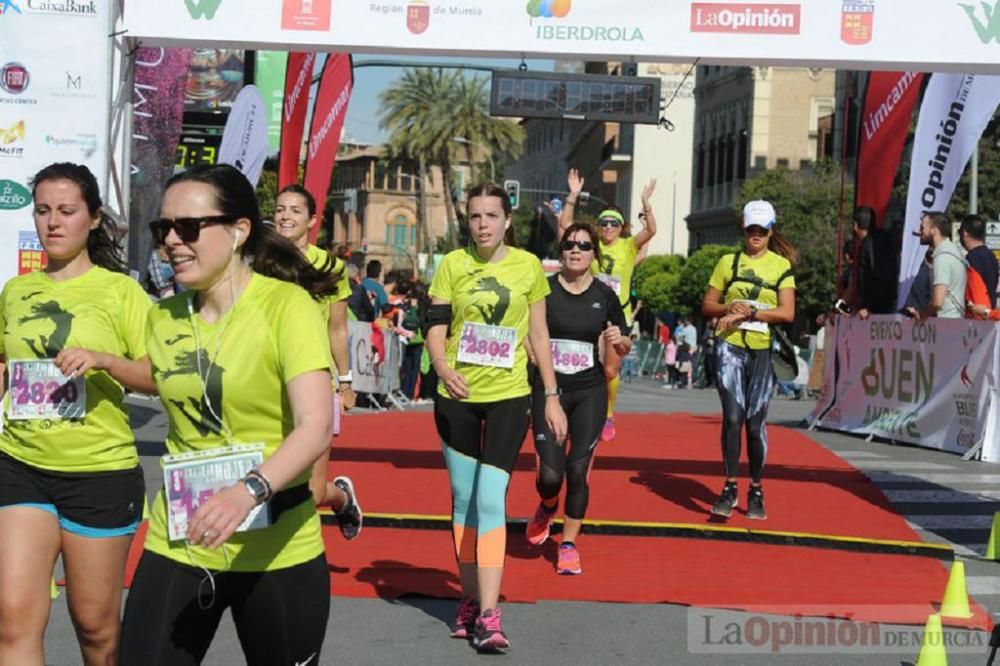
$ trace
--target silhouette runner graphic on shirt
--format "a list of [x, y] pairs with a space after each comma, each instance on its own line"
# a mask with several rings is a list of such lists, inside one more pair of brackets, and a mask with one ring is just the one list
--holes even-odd
[[511, 291], [491, 276], [483, 276], [478, 279], [476, 286], [469, 291], [469, 295], [482, 294], [494, 294], [497, 300], [494, 304], [484, 303], [477, 303], [473, 305], [479, 312], [484, 322], [489, 325], [500, 326], [510, 305]]
[[21, 338], [28, 345], [37, 358], [53, 358], [65, 347], [71, 332], [74, 314], [63, 310], [57, 301], [52, 300], [33, 304], [31, 308], [31, 314], [20, 318], [17, 323], [21, 325], [34, 321], [40, 321], [51, 322], [55, 327], [50, 335], [38, 334], [37, 339]]
[[614, 257], [606, 254], [601, 257], [600, 268], [601, 273], [612, 275], [616, 265], [616, 261]]
[[740, 277], [748, 280], [753, 284], [748, 287], [746, 283], [738, 283], [737, 289], [740, 291], [747, 290], [742, 298], [748, 300], [757, 300], [761, 294], [762, 288], [762, 280], [760, 280], [753, 269], [748, 268], [740, 271]]
[[218, 435], [222, 433], [222, 425], [216, 415], [221, 417], [223, 401], [223, 376], [226, 369], [217, 363], [213, 364], [204, 350], [181, 352], [174, 360], [174, 368], [160, 372], [160, 382], [164, 381], [173, 376], [191, 374], [199, 376], [199, 357], [195, 354], [200, 354], [200, 364], [202, 372], [209, 371], [205, 383], [205, 392], [182, 400], [170, 399], [171, 403], [179, 409], [201, 436]]

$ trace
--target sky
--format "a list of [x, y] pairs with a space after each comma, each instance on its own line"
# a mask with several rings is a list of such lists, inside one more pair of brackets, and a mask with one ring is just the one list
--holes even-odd
[[[378, 127], [379, 110], [378, 96], [381, 91], [388, 87], [402, 75], [401, 67], [358, 67], [362, 62], [374, 60], [391, 60], [403, 63], [416, 63], [439, 62], [446, 64], [472, 64], [494, 68], [517, 68], [520, 63], [518, 59], [467, 59], [443, 57], [365, 56], [355, 56], [355, 83], [345, 122], [344, 140], [375, 144], [384, 142], [389, 134]], [[554, 71], [554, 60], [526, 60], [529, 70], [536, 71]], [[478, 74], [488, 78], [489, 73], [470, 70], [470, 75]]]

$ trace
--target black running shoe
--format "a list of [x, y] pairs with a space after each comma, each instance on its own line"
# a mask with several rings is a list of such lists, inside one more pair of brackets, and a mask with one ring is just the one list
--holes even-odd
[[738, 503], [738, 490], [736, 482], [727, 482], [724, 487], [722, 492], [719, 497], [713, 505], [711, 509], [712, 514], [724, 517], [729, 517]]
[[333, 485], [345, 492], [348, 497], [348, 502], [340, 511], [335, 513], [339, 528], [344, 538], [350, 541], [360, 536], [363, 524], [363, 513], [358, 503], [356, 493], [351, 478], [344, 476], [338, 476], [332, 481]]
[[748, 493], [748, 503], [747, 514], [748, 518], [762, 520], [767, 518], [764, 502], [763, 492], [761, 486], [751, 486]]

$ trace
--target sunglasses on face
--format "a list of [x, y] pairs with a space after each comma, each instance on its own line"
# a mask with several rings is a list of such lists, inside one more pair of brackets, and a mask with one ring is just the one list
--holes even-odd
[[590, 241], [584, 241], [564, 240], [560, 245], [560, 251], [571, 251], [574, 247], [584, 252], [592, 251], [594, 248], [594, 244]]
[[606, 218], [598, 221], [598, 225], [602, 227], [621, 227], [622, 223], [618, 220], [611, 218]]
[[752, 226], [744, 229], [744, 233], [749, 236], [765, 236], [769, 233], [768, 229], [758, 226]]
[[164, 245], [171, 230], [174, 230], [180, 240], [185, 243], [193, 243], [199, 239], [201, 229], [206, 226], [231, 223], [237, 221], [239, 217], [228, 215], [214, 215], [214, 216], [168, 219], [164, 218], [153, 221], [149, 225], [154, 240], [157, 244]]

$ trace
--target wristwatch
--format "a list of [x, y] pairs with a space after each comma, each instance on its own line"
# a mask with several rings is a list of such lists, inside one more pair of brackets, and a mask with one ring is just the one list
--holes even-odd
[[269, 490], [265, 482], [258, 476], [250, 474], [243, 478], [242, 481], [247, 491], [254, 500], [256, 505], [262, 505], [268, 498]]
[[345, 375], [337, 375], [337, 379], [338, 383], [352, 383], [353, 378], [352, 371], [348, 371]]

